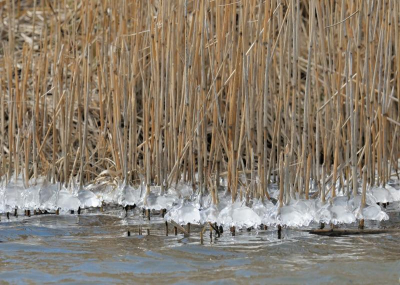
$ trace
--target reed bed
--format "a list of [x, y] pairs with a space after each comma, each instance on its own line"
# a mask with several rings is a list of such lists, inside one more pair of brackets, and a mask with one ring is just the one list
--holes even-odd
[[26, 184], [44, 175], [55, 181], [66, 183], [76, 177], [81, 185], [102, 180], [122, 180], [135, 185], [143, 180], [150, 192], [150, 185], [160, 185], [163, 190], [182, 179], [192, 184], [199, 194], [211, 193], [214, 204], [218, 203], [218, 189], [221, 177], [226, 177], [232, 200], [269, 199], [269, 184], [277, 182], [282, 192], [279, 197], [281, 205], [295, 198], [336, 197], [338, 186], [349, 194], [357, 194], [357, 188], [387, 183], [393, 173], [399, 177], [400, 79], [400, 2], [393, 0], [371, 1], [235, 0], [173, 1], [101, 0], [19, 1], [0, 1], [0, 109], [0, 176], [8, 180], [21, 174]]

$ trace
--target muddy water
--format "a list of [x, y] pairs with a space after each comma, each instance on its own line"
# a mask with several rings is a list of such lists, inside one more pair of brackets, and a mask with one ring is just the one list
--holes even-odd
[[[0, 228], [0, 284], [94, 284], [173, 283], [184, 284], [188, 282], [226, 284], [238, 283], [275, 284], [376, 284], [380, 283], [399, 284], [400, 272], [400, 233], [333, 238], [316, 236], [297, 230], [283, 229], [282, 239], [278, 239], [276, 230], [240, 232], [234, 237], [225, 232], [219, 239], [210, 239], [208, 230], [205, 236], [203, 245], [200, 244], [199, 229], [193, 228], [191, 238], [186, 238], [182, 235], [174, 236], [171, 225], [168, 238], [165, 234], [165, 228], [161, 218], [154, 217], [150, 223], [140, 218], [138, 212], [130, 214], [126, 219], [121, 211], [117, 210], [105, 215], [93, 214], [57, 216], [51, 215], [11, 218], [1, 217]], [[366, 224], [370, 227], [388, 227], [395, 228], [400, 226], [400, 216], [398, 212], [390, 212], [390, 221], [377, 224]], [[144, 223], [142, 236], [138, 235], [138, 223]], [[146, 236], [147, 228], [150, 228], [150, 236]], [[129, 229], [131, 236], [126, 236]]]

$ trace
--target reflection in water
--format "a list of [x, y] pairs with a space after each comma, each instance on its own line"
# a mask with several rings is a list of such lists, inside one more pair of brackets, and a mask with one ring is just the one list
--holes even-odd
[[[207, 282], [230, 283], [234, 282], [279, 284], [304, 283], [311, 284], [330, 283], [341, 284], [350, 282], [364, 284], [380, 283], [384, 281], [393, 284], [399, 283], [400, 261], [400, 233], [333, 238], [309, 235], [307, 232], [282, 228], [279, 238], [276, 229], [244, 231], [236, 231], [235, 237], [227, 230], [218, 239], [214, 231], [212, 241], [208, 234], [204, 234], [204, 245], [200, 244], [200, 228], [192, 225], [191, 230], [192, 235], [188, 238], [173, 233], [173, 227], [169, 226], [169, 236], [165, 236], [165, 224], [161, 218], [155, 218], [150, 221], [144, 220], [137, 211], [125, 218], [125, 210], [116, 210], [110, 215], [97, 215], [93, 214], [60, 216], [48, 215], [15, 218], [8, 221], [3, 218], [0, 227], [0, 280], [18, 284], [31, 281], [43, 283], [50, 282], [92, 284], [103, 283], [168, 283]], [[366, 227], [394, 227], [400, 223], [399, 213], [391, 212], [389, 221], [381, 224], [367, 224]], [[143, 224], [143, 234], [150, 228], [150, 235], [138, 236], [139, 224]]]

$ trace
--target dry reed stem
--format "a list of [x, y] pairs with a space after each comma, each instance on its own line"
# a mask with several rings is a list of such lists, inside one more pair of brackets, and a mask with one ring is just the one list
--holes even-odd
[[[105, 174], [134, 184], [144, 178], [148, 195], [152, 184], [161, 185], [163, 191], [182, 177], [204, 195], [211, 190], [214, 204], [218, 202], [217, 192], [221, 176], [225, 173], [232, 199], [269, 198], [269, 183], [282, 179], [286, 204], [298, 192], [308, 197], [313, 190], [309, 181], [315, 181], [320, 188], [321, 201], [325, 201], [326, 186], [331, 190], [331, 198], [336, 195], [336, 182], [347, 185], [349, 194], [358, 194], [358, 180], [365, 165], [368, 185], [387, 183], [393, 170], [398, 172], [400, 111], [400, 64], [399, 23], [400, 5], [395, 1], [333, 1], [323, 4], [319, 1], [289, 0], [231, 2], [227, 1], [114, 1], [26, 1], [18, 2], [7, 0], [2, 8], [0, 63], [0, 175], [9, 179], [22, 173], [27, 186], [30, 179], [49, 174], [53, 181], [68, 182], [77, 175], [81, 187]], [[240, 191], [242, 174], [246, 176], [246, 193]]]

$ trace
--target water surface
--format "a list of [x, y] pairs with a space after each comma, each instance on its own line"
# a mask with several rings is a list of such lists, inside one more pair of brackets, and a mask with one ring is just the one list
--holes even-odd
[[[241, 231], [234, 237], [225, 232], [219, 239], [210, 239], [208, 230], [204, 238], [204, 245], [200, 244], [199, 228], [192, 227], [192, 234], [188, 239], [180, 234], [174, 237], [172, 225], [169, 229], [169, 236], [165, 236], [165, 226], [160, 217], [155, 217], [149, 222], [143, 219], [138, 212], [130, 213], [126, 219], [120, 209], [106, 214], [66, 215], [62, 216], [50, 215], [12, 218], [1, 217], [0, 228], [0, 283], [9, 284], [95, 284], [170, 283], [185, 284], [189, 282], [225, 284], [239, 283], [277, 284], [376, 284], [384, 282], [388, 284], [400, 284], [400, 233], [358, 236], [350, 236], [337, 238], [316, 236], [303, 231], [288, 229], [283, 230], [282, 239], [278, 239], [276, 230], [271, 228], [266, 231]], [[379, 224], [367, 223], [369, 227], [383, 227], [398, 228], [400, 224], [400, 214], [396, 212], [389, 212], [390, 220]], [[138, 236], [138, 225], [141, 223], [145, 224], [142, 229], [144, 235]], [[151, 229], [147, 237], [147, 228]], [[129, 229], [131, 236], [126, 236]]]

